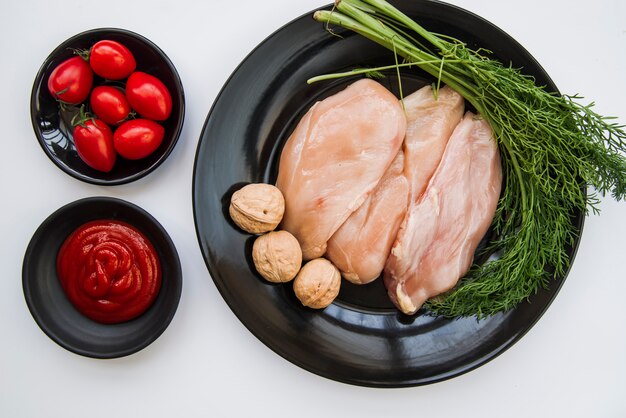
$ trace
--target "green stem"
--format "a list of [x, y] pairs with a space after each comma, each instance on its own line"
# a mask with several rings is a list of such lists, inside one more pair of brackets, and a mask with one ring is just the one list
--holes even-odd
[[[451, 61], [447, 61], [445, 71], [441, 58], [417, 49], [408, 41], [388, 26], [370, 16], [353, 3], [359, 4], [360, 0], [339, 0], [336, 4], [336, 10], [330, 11], [315, 11], [314, 19], [321, 22], [337, 25], [353, 31], [397, 53], [410, 61], [437, 79], [442, 81], [470, 102], [483, 117], [485, 117], [492, 127], [497, 126], [489, 116], [480, 101], [474, 98], [481, 97], [476, 87], [471, 82], [462, 79], [465, 72], [453, 65]], [[500, 131], [494, 129], [494, 133], [511, 157], [511, 163], [519, 180], [523, 208], [527, 209], [526, 193], [520, 166], [509, 142]], [[388, 13], [394, 13], [388, 10], [396, 10], [401, 16], [390, 15], [394, 18], [401, 17], [410, 21], [410, 19], [389, 5], [384, 11]], [[427, 40], [437, 47], [442, 44], [434, 35], [430, 35]], [[413, 22], [414, 30], [420, 30], [419, 35], [429, 34], [425, 29]], [[369, 4], [376, 5], [379, 0], [365, 0]], [[451, 73], [450, 69], [457, 69], [456, 74]], [[522, 215], [525, 219], [526, 213], [525, 209]]]
[[398, 67], [407, 67], [416, 66], [416, 64], [412, 62], [402, 63], [395, 65], [391, 65], [371, 68], [367, 68], [355, 69], [348, 71], [335, 73], [325, 74], [313, 77], [307, 80], [307, 84], [312, 84], [316, 82], [327, 80], [347, 77], [355, 75], [365, 74], [369, 74], [374, 72], [381, 71], [396, 69]]
[[68, 48], [70, 50], [76, 55], [80, 56], [82, 59], [88, 62], [89, 62], [90, 54], [90, 49], [84, 50], [86, 49]]
[[95, 116], [85, 110], [85, 106], [84, 104], [80, 106], [78, 113], [77, 113], [72, 117], [71, 121], [71, 125], [72, 127], [81, 126], [85, 126], [85, 122], [89, 121], [90, 119], [95, 125]]
[[[443, 50], [445, 46], [444, 41], [443, 41], [433, 34], [425, 29], [403, 13], [385, 1], [375, 0], [362, 0], [369, 5], [375, 10], [403, 24], [414, 31], [438, 49]], [[354, 0], [338, 0], [338, 2], [343, 2], [354, 3]]]
[[[341, 9], [344, 13], [340, 13], [335, 10], [331, 11], [322, 10], [314, 12], [314, 19], [320, 22], [340, 26], [353, 31], [377, 43], [390, 50], [396, 47], [397, 53], [412, 62], [434, 77], [438, 77], [440, 73], [440, 65], [441, 59], [437, 57], [414, 48], [407, 40], [379, 22], [370, 18], [361, 11], [341, 1], [338, 6], [344, 4]], [[441, 79], [464, 96], [475, 96], [479, 93], [467, 82], [463, 80], [458, 74], [454, 74], [448, 71], [444, 71]], [[344, 14], [346, 12], [368, 23], [362, 23], [351, 16]]]

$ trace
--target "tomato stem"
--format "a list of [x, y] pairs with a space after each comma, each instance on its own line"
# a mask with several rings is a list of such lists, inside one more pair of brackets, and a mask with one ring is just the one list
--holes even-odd
[[94, 115], [90, 113], [85, 111], [85, 106], [84, 104], [80, 106], [79, 112], [72, 117], [71, 122], [72, 127], [75, 127], [79, 125], [85, 127], [85, 122], [91, 120], [94, 125], [96, 124], [96, 119]]
[[72, 51], [74, 54], [79, 56], [86, 61], [89, 62], [90, 52], [91, 52], [90, 49], [83, 49], [73, 48], [69, 47], [68, 49]]

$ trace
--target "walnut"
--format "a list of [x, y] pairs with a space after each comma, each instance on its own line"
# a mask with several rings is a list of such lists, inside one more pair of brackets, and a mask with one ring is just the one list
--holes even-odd
[[331, 304], [337, 296], [339, 292], [341, 280], [341, 275], [338, 269], [329, 261], [323, 258], [317, 258], [306, 263], [295, 278], [293, 286], [295, 294], [302, 304], [309, 307], [317, 309], [324, 308]]
[[252, 255], [256, 270], [267, 280], [275, 283], [279, 283], [291, 281], [296, 275], [300, 269], [302, 261], [302, 252], [298, 241], [293, 235], [286, 231], [274, 231], [258, 237], [253, 244]]
[[285, 203], [284, 198], [280, 190], [273, 185], [261, 183], [249, 184], [237, 191], [232, 195], [229, 210], [230, 215], [235, 224], [245, 231], [254, 234], [259, 234], [271, 231], [275, 229], [282, 219], [284, 213]]

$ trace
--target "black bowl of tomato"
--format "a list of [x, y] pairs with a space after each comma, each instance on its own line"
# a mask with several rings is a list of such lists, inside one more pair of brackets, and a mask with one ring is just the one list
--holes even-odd
[[166, 54], [149, 39], [128, 30], [113, 28], [102, 28], [82, 32], [61, 43], [46, 59], [36, 75], [31, 94], [31, 120], [38, 142], [52, 162], [69, 175], [79, 180], [98, 185], [117, 185], [132, 182], [154, 171], [170, 155], [178, 140], [183, 126], [185, 106], [183, 85], [176, 69]]
[[25, 301], [35, 321], [45, 334], [62, 347], [74, 353], [93, 358], [114, 358], [129, 355], [143, 349], [157, 339], [166, 329], [175, 315], [182, 291], [182, 271], [176, 247], [163, 226], [144, 209], [128, 201], [109, 197], [91, 197], [78, 200], [61, 207], [44, 220], [34, 233], [25, 252], [22, 270], [22, 282]]

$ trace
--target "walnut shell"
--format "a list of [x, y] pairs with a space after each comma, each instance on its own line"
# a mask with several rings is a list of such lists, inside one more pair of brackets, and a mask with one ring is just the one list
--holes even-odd
[[329, 261], [323, 258], [317, 258], [306, 263], [295, 278], [293, 286], [295, 294], [302, 304], [311, 308], [320, 309], [329, 306], [337, 296], [339, 292], [341, 280], [341, 275], [338, 269]]
[[273, 231], [258, 237], [253, 244], [252, 255], [256, 269], [262, 277], [271, 282], [278, 283], [288, 282], [292, 280], [300, 270], [302, 259], [302, 252], [298, 241], [293, 235], [286, 231]]
[[232, 195], [229, 209], [229, 213], [235, 224], [245, 231], [254, 234], [260, 234], [274, 230], [281, 221], [284, 213], [285, 205], [284, 197], [279, 189], [272, 185], [260, 183], [246, 185]]

